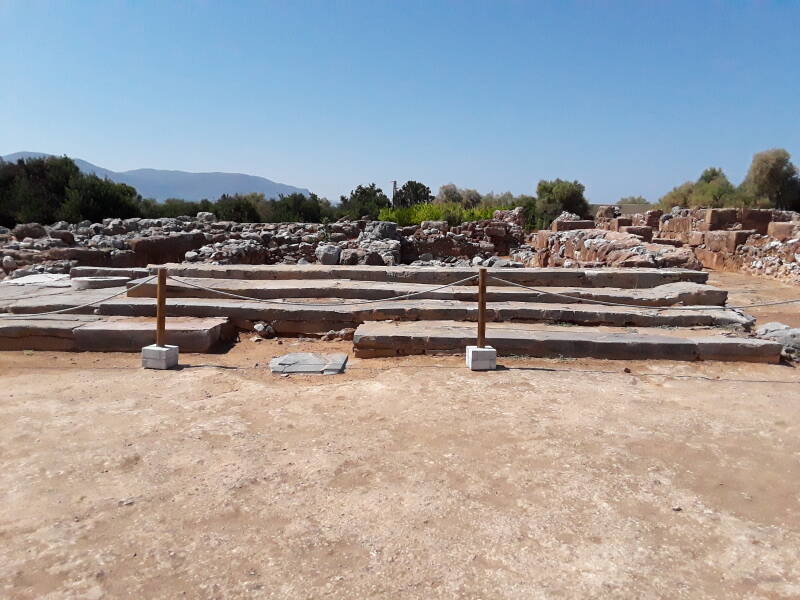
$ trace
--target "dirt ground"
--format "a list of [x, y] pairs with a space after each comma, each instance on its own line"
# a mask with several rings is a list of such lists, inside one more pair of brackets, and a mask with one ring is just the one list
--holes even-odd
[[[800, 373], [793, 366], [716, 363], [628, 362], [592, 360], [501, 359], [504, 368], [492, 373], [470, 373], [461, 356], [352, 360], [346, 375], [273, 377], [266, 367], [270, 357], [293, 350], [349, 351], [350, 343], [287, 340], [254, 343], [246, 339], [224, 355], [182, 355], [180, 371], [141, 371], [138, 355], [4, 352], [0, 354], [0, 598], [617, 598], [798, 598], [800, 592]], [[746, 277], [714, 275], [714, 284], [737, 288], [732, 300], [787, 298], [800, 290]], [[799, 323], [797, 307], [767, 309], [761, 319]]]

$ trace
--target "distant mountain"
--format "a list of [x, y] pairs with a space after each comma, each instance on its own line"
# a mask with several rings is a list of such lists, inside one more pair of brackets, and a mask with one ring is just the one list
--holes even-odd
[[[154, 198], [160, 201], [170, 198], [179, 198], [196, 201], [205, 198], [213, 201], [223, 194], [246, 193], [262, 193], [268, 198], [277, 198], [279, 194], [301, 193], [306, 195], [310, 193], [308, 189], [295, 187], [257, 176], [243, 174], [214, 172], [204, 173], [194, 173], [182, 171], [150, 169], [139, 169], [121, 172], [116, 172], [100, 167], [81, 159], [72, 158], [82, 172], [133, 186], [143, 198]], [[14, 162], [20, 159], [53, 156], [45, 153], [29, 152], [18, 152], [1, 157], [6, 161]]]

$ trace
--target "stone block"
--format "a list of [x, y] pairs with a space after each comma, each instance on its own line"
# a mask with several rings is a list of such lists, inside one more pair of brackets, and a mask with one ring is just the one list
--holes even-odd
[[467, 346], [466, 351], [466, 364], [471, 370], [475, 371], [496, 370], [496, 358], [497, 354], [495, 349], [490, 346], [481, 347], [475, 346]]
[[769, 225], [773, 218], [773, 210], [741, 208], [741, 215], [742, 229], [746, 229], [754, 230], [758, 233], [763, 235], [767, 234]]
[[331, 244], [327, 244], [318, 246], [315, 252], [316, 257], [321, 264], [328, 265], [335, 265], [339, 264], [341, 250], [339, 246]]
[[751, 236], [757, 233], [755, 230], [738, 230], [734, 231], [729, 231], [727, 250], [732, 253], [735, 252], [738, 247], [746, 243], [747, 239]]
[[691, 246], [697, 246], [702, 245], [705, 241], [705, 232], [699, 231], [688, 232], [687, 244]]
[[178, 364], [179, 350], [178, 346], [159, 346], [154, 344], [142, 348], [142, 364], [143, 368], [156, 369], [163, 370], [175, 368]]
[[616, 231], [621, 231], [622, 227], [632, 226], [634, 221], [629, 217], [617, 217], [612, 221], [613, 225], [612, 229]]
[[768, 224], [767, 233], [768, 235], [775, 238], [780, 241], [786, 241], [800, 235], [800, 223], [794, 222], [771, 222]]
[[620, 226], [620, 232], [627, 233], [638, 236], [642, 237], [645, 242], [650, 242], [653, 238], [653, 231], [652, 227], [646, 226]]
[[738, 221], [739, 213], [738, 209], [732, 208], [716, 208], [706, 210], [705, 218], [705, 222], [709, 227], [710, 231], [727, 229], [732, 225]]
[[552, 231], [567, 231], [579, 229], [595, 229], [595, 224], [593, 220], [579, 220], [577, 221], [553, 221], [551, 227]]

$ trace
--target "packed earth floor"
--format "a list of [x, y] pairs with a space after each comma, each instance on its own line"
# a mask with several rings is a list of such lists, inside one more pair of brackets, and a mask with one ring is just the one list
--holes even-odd
[[[352, 359], [341, 376], [273, 376], [266, 367], [271, 357], [291, 351], [350, 352], [351, 343], [282, 339], [254, 343], [246, 336], [226, 354], [182, 355], [179, 371], [144, 371], [134, 354], [0, 352], [0, 598], [614, 598], [795, 598], [800, 596], [800, 377], [795, 366], [745, 363], [575, 360], [500, 357], [497, 372], [470, 372], [460, 356]], [[711, 283], [731, 290], [731, 305], [791, 298], [799, 289], [743, 275], [712, 274]], [[762, 323], [774, 320], [800, 327], [800, 310], [789, 305], [750, 310]]]

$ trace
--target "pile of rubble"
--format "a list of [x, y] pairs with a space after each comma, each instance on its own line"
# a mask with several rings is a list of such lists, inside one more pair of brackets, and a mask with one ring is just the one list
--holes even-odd
[[532, 235], [529, 245], [523, 246], [513, 253], [511, 257], [527, 266], [542, 267], [643, 267], [658, 268], [662, 267], [695, 269], [702, 268], [691, 249], [650, 243], [635, 234], [593, 228], [561, 231], [539, 231]]
[[64, 273], [74, 266], [114, 267], [129, 268], [169, 262], [192, 262], [216, 264], [305, 264], [455, 266], [659, 267], [706, 268], [740, 271], [800, 283], [800, 214], [786, 211], [746, 209], [675, 209], [668, 214], [656, 209], [624, 217], [616, 206], [600, 207], [593, 221], [565, 212], [552, 223], [552, 228], [525, 236], [523, 208], [496, 211], [492, 219], [451, 226], [445, 221], [426, 221], [420, 225], [402, 227], [392, 222], [362, 220], [327, 223], [240, 223], [216, 220], [212, 213], [165, 219], [106, 219], [101, 223], [21, 224], [10, 231], [0, 227], [0, 278], [45, 272]]
[[215, 264], [301, 264], [305, 263], [387, 265], [409, 264], [426, 265], [465, 265], [496, 261], [498, 255], [505, 256], [524, 240], [522, 210], [498, 211], [493, 219], [466, 223], [452, 227], [445, 221], [423, 222], [420, 226], [398, 227], [395, 223], [363, 220], [353, 221], [342, 220], [327, 224], [305, 223], [240, 223], [216, 220], [212, 213], [200, 213], [196, 216], [158, 219], [104, 219], [102, 223], [83, 222], [75, 224], [59, 222], [49, 226], [33, 223], [17, 225], [13, 230], [0, 227], [0, 278], [45, 272], [64, 273], [74, 266], [86, 266], [128, 268], [168, 262], [199, 262]]
[[513, 253], [511, 257], [527, 266], [588, 267], [592, 266], [705, 268], [744, 272], [775, 278], [794, 283], [800, 283], [800, 214], [788, 211], [748, 209], [673, 209], [670, 213], [654, 210], [623, 217], [616, 206], [599, 207], [594, 221], [582, 220], [579, 216], [565, 213], [554, 221], [550, 230], [536, 232], [528, 237], [527, 242]]

